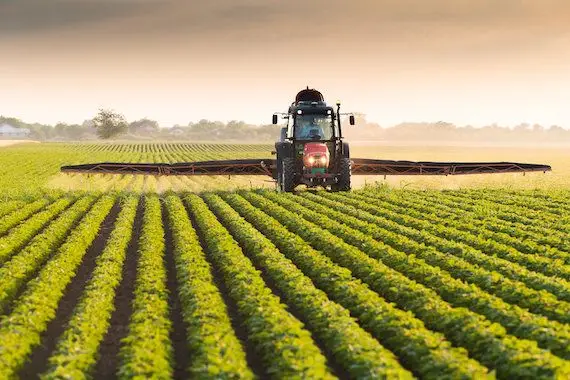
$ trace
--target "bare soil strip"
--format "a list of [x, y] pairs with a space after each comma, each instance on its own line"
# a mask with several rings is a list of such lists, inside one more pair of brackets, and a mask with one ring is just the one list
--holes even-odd
[[48, 325], [46, 330], [42, 336], [41, 343], [32, 353], [27, 363], [19, 373], [19, 377], [23, 379], [30, 379], [46, 371], [48, 367], [48, 359], [56, 347], [57, 341], [64, 331], [79, 300], [87, 283], [93, 272], [96, 265], [96, 260], [99, 255], [104, 249], [119, 213], [120, 209], [120, 205], [117, 200], [101, 225], [99, 234], [88, 249], [78, 270], [72, 281], [68, 286], [65, 294], [59, 303], [56, 315]]

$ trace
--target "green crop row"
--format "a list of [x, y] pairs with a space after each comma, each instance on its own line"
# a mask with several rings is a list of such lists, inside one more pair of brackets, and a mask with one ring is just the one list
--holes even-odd
[[411, 378], [401, 367], [393, 353], [381, 346], [374, 338], [361, 328], [346, 309], [330, 300], [325, 293], [314, 286], [311, 280], [302, 273], [291, 261], [284, 257], [270, 241], [216, 195], [203, 195], [208, 205], [245, 251], [250, 259], [267, 275], [283, 297], [287, 304], [294, 307], [307, 327], [322, 344], [323, 348], [346, 373], [355, 378], [367, 378], [390, 377]]
[[[300, 206], [294, 201], [286, 199], [293, 195], [277, 197], [267, 192], [263, 194], [277, 202], [290, 210], [296, 211], [304, 218], [331, 232], [342, 233], [342, 239], [349, 244], [355, 246], [373, 258], [381, 260], [391, 268], [420, 283], [436, 291], [444, 300], [457, 307], [466, 307], [506, 327], [509, 332], [520, 338], [536, 340], [541, 346], [554, 352], [564, 358], [570, 358], [570, 326], [531, 313], [517, 306], [510, 304], [495, 296], [491, 295], [472, 285], [467, 284], [454, 278], [449, 273], [428, 264], [422, 259], [399, 251], [371, 237], [368, 231], [363, 232], [304, 207]], [[344, 216], [343, 221], [350, 220], [350, 216]]]
[[0, 204], [0, 217], [2, 217], [22, 207], [27, 203], [21, 200], [8, 200], [10, 201], [5, 201]]
[[[50, 143], [48, 144], [23, 144], [2, 149], [0, 180], [3, 192], [3, 199], [9, 200], [32, 196], [43, 196], [51, 187], [67, 190], [105, 191], [122, 190], [133, 190], [139, 192], [161, 192], [162, 190], [176, 188], [168, 182], [178, 183], [178, 178], [163, 177], [161, 185], [165, 188], [156, 188], [148, 187], [143, 189], [139, 186], [130, 186], [117, 175], [94, 174], [89, 177], [81, 174], [60, 174], [60, 166], [94, 162], [184, 162], [235, 158], [236, 151], [244, 158], [264, 157], [270, 149], [269, 145], [191, 144], [161, 143], [125, 144], [68, 144]], [[202, 191], [206, 187], [227, 189], [228, 185], [235, 187], [239, 186], [248, 187], [251, 180], [255, 184], [264, 185], [260, 180], [248, 178], [232, 178], [231, 183], [224, 179], [202, 177], [195, 183], [189, 181], [191, 190]], [[179, 190], [188, 190], [188, 188], [180, 186]]]
[[[452, 227], [513, 248], [522, 253], [533, 255], [539, 255], [547, 258], [551, 260], [561, 260], [565, 263], [570, 263], [570, 253], [561, 251], [555, 248], [540, 244], [531, 240], [526, 239], [519, 236], [510, 236], [507, 232], [500, 231], [501, 226], [498, 222], [485, 220], [479, 221], [472, 216], [464, 213], [459, 215], [437, 209], [431, 204], [427, 204], [417, 197], [412, 195], [410, 200], [401, 198], [397, 204], [403, 204], [407, 209], [411, 208], [416, 212], [426, 216], [425, 218], [432, 221], [437, 218], [439, 227]], [[428, 214], [437, 210], [437, 216]], [[510, 228], [506, 231], [514, 229]]]
[[139, 240], [137, 275], [135, 283], [134, 298], [132, 304], [133, 311], [130, 317], [128, 335], [122, 340], [120, 352], [121, 362], [118, 375], [121, 378], [148, 378], [165, 379], [172, 376], [172, 348], [169, 335], [171, 327], [171, 322], [169, 318], [168, 293], [166, 286], [167, 275], [164, 262], [165, 246], [164, 233], [160, 200], [156, 194], [145, 195], [144, 202], [144, 210], [141, 234]]
[[[412, 218], [399, 214], [390, 216], [394, 219], [404, 219], [398, 223], [377, 214], [391, 214], [389, 210], [370, 207], [364, 200], [354, 199], [350, 197], [320, 197], [307, 193], [306, 198], [310, 199], [309, 204], [305, 199], [297, 197], [296, 200], [334, 219], [344, 215], [343, 223], [391, 246], [396, 249], [410, 254], [414, 254], [429, 264], [440, 267], [454, 277], [473, 284], [490, 293], [498, 296], [506, 301], [528, 309], [533, 312], [564, 323], [570, 322], [570, 306], [568, 302], [558, 300], [555, 296], [545, 291], [538, 291], [528, 287], [522, 282], [503, 277], [499, 273], [487, 270], [471, 263], [470, 261], [490, 261], [492, 257], [441, 238], [435, 237], [424, 230], [414, 229], [408, 226], [412, 225], [414, 221], [407, 221]], [[468, 257], [472, 259], [467, 261], [457, 256]], [[372, 214], [366, 211], [376, 211], [376, 215]], [[328, 207], [320, 206], [320, 202]]]
[[326, 364], [326, 360], [312, 339], [309, 333], [297, 319], [287, 312], [286, 308], [265, 284], [259, 273], [241, 250], [239, 246], [211, 212], [201, 198], [195, 195], [188, 195], [184, 200], [202, 236], [208, 257], [219, 271], [230, 296], [237, 306], [237, 311], [248, 333], [248, 340], [253, 346], [269, 377], [288, 379], [296, 378], [333, 378]]
[[[508, 222], [503, 221], [499, 222], [493, 222], [486, 226], [485, 235], [494, 240], [503, 244], [511, 246], [521, 252], [532, 255], [536, 254], [554, 260], [561, 260], [566, 264], [570, 264], [570, 244], [567, 238], [569, 231], [558, 231], [550, 224], [546, 224], [534, 226], [535, 222], [526, 228], [520, 223], [513, 225]], [[456, 218], [462, 223], [468, 215], [462, 215]], [[525, 211], [520, 209], [516, 210], [519, 215]], [[473, 227], [469, 223], [466, 227]]]
[[79, 152], [98, 153], [116, 153], [157, 155], [162, 154], [184, 154], [223, 153], [252, 152], [259, 151], [265, 153], [269, 147], [264, 145], [252, 144], [240, 144], [192, 143], [147, 143], [137, 143], [91, 144], [87, 143], [81, 144], [62, 144], [58, 147]]
[[[277, 221], [253, 206], [240, 196], [232, 194], [223, 194], [223, 198], [249, 222], [269, 239], [280, 250], [265, 259], [266, 251], [270, 253], [273, 249], [263, 243], [263, 250], [258, 248], [265, 239], [259, 236], [243, 243], [252, 245], [251, 254], [261, 256], [257, 261], [266, 265], [276, 261], [283, 262], [287, 260], [279, 255], [279, 251], [289, 259], [313, 281], [314, 285], [325, 291], [331, 299], [348, 309], [364, 328], [371, 332], [379, 341], [395, 353], [403, 364], [420, 377], [433, 379], [484, 377], [487, 370], [478, 363], [468, 358], [467, 353], [464, 349], [455, 348], [440, 334], [426, 329], [424, 325], [410, 313], [399, 310], [372, 291], [368, 287], [352, 277], [350, 271], [336, 265], [327, 257], [312, 248], [298, 236], [290, 232]], [[284, 263], [283, 269], [291, 267], [282, 277], [291, 276], [300, 270]], [[240, 221], [234, 218], [233, 228], [237, 229]], [[300, 272], [295, 278], [295, 282], [288, 286], [293, 286], [301, 276]], [[224, 217], [232, 213], [224, 208], [223, 213]], [[309, 284], [303, 286], [311, 288]]]
[[4, 235], [11, 229], [50, 203], [47, 199], [39, 199], [35, 201], [25, 205], [18, 209], [2, 217], [0, 221], [0, 236]]
[[0, 268], [0, 310], [5, 309], [8, 304], [13, 298], [25, 282], [42, 266], [52, 253], [64, 240], [77, 221], [87, 212], [96, 199], [94, 196], [86, 196], [81, 198], [73, 205], [68, 209], [64, 211], [44, 230], [42, 234], [35, 236], [25, 248], [13, 257]]
[[[432, 236], [437, 239], [445, 239], [450, 247], [449, 253], [493, 271], [496, 271], [512, 279], [523, 282], [528, 286], [537, 290], [545, 290], [553, 294], [561, 300], [570, 301], [570, 282], [562, 279], [535, 272], [519, 264], [478, 250], [465, 243], [452, 240], [453, 234], [446, 235], [447, 227], [440, 225], [437, 218], [428, 216], [424, 213], [416, 212], [411, 205], [398, 206], [396, 199], [389, 202], [379, 199], [375, 199], [357, 194], [352, 194], [348, 196], [339, 197], [335, 194], [328, 197], [350, 204], [357, 205], [361, 209], [374, 215], [389, 219], [394, 222], [421, 232], [423, 236]], [[431, 218], [431, 223], [421, 219]]]
[[[498, 376], [505, 378], [525, 377], [532, 378], [551, 378], [555, 376], [563, 377], [570, 375], [570, 364], [545, 350], [538, 348], [536, 342], [520, 339], [507, 335], [505, 329], [500, 325], [492, 323], [481, 316], [464, 308], [455, 308], [441, 299], [436, 292], [421, 285], [383, 263], [393, 264], [389, 257], [384, 257], [380, 260], [373, 258], [354, 246], [346, 243], [355, 231], [349, 231], [339, 223], [335, 223], [334, 233], [310, 222], [297, 214], [297, 208], [279, 206], [265, 198], [253, 193], [243, 194], [255, 206], [263, 209], [290, 230], [306, 240], [315, 248], [323, 251], [334, 261], [351, 270], [354, 275], [361, 279], [386, 299], [415, 314], [431, 329], [442, 332], [454, 344], [466, 348], [472, 357], [491, 369], [496, 369]], [[403, 265], [413, 268], [421, 262], [410, 256]], [[362, 249], [367, 249], [368, 243], [362, 242], [357, 245]], [[322, 220], [327, 217], [316, 215]], [[456, 297], [462, 297], [460, 292]], [[430, 277], [424, 273], [423, 277]]]
[[99, 346], [109, 326], [109, 322], [114, 308], [115, 290], [121, 281], [122, 277], [122, 269], [126, 254], [127, 247], [131, 238], [138, 200], [135, 196], [129, 196], [122, 200], [122, 208], [118, 216], [111, 234], [102, 253], [97, 257], [95, 269], [76, 308], [75, 308], [65, 331], [59, 339], [54, 353], [49, 360], [49, 369], [42, 377], [46, 379], [79, 379], [90, 378], [89, 374], [97, 360]]
[[[535, 210], [526, 206], [534, 201], [531, 197], [521, 204], [513, 204], [511, 197], [503, 198], [502, 194], [511, 194], [505, 191], [493, 191], [490, 196], [486, 189], [473, 190], [465, 189], [458, 191], [407, 191], [403, 192], [382, 190], [377, 188], [373, 189], [369, 188], [354, 194], [397, 203], [414, 208], [417, 202], [429, 206], [422, 212], [429, 216], [438, 216], [442, 207], [447, 207], [447, 211], [463, 214], [463, 210], [476, 213], [478, 219], [482, 215], [505, 222], [516, 223], [516, 231], [531, 231], [535, 232], [547, 230], [549, 235], [564, 238], [570, 231], [570, 219], [567, 215], [551, 214], [544, 210], [552, 205], [548, 202], [542, 202]], [[444, 221], [440, 219], [440, 223]]]
[[[555, 231], [551, 226], [543, 226], [537, 223], [523, 215], [526, 211], [518, 207], [512, 207], [509, 212], [499, 211], [495, 203], [487, 201], [477, 206], [470, 205], [467, 200], [448, 197], [429, 193], [431, 194], [422, 196], [414, 194], [407, 198], [405, 205], [414, 208], [426, 214], [428, 209], [432, 213], [436, 212], [441, 224], [445, 226], [449, 225], [464, 230], [471, 230], [475, 228], [488, 230], [502, 236], [507, 235], [517, 243], [513, 246], [525, 253], [547, 253], [544, 255], [555, 259], [562, 258], [566, 264], [570, 264], [570, 242], [566, 240], [567, 233]], [[468, 223], [464, 222], [468, 219]]]
[[[570, 267], [565, 266], [563, 262], [532, 254], [521, 253], [512, 247], [492, 240], [479, 234], [477, 235], [463, 231], [451, 226], [443, 226], [437, 223], [417, 219], [415, 223], [412, 227], [421, 229], [425, 229], [433, 233], [437, 236], [458, 241], [485, 252], [491, 252], [497, 256], [524, 266], [531, 270], [550, 276], [557, 276], [570, 281]], [[408, 208], [400, 207], [401, 210], [405, 209], [407, 215], [419, 217], [422, 213], [412, 210]], [[367, 200], [370, 204], [382, 206], [373, 199], [368, 198]]]
[[24, 363], [31, 350], [41, 342], [41, 335], [45, 330], [48, 324], [55, 316], [58, 304], [81, 262], [87, 250], [98, 234], [99, 228], [115, 201], [114, 196], [103, 196], [84, 217], [55, 255], [43, 268], [35, 279], [29, 282], [26, 290], [16, 303], [11, 313], [0, 318], [0, 378], [13, 378], [18, 370]]
[[6, 235], [0, 238], [0, 264], [3, 264], [6, 260], [31, 239], [51, 220], [63, 211], [72, 203], [74, 199], [70, 197], [64, 197], [51, 204], [42, 211], [35, 214], [29, 218], [29, 219], [15, 227]]
[[[538, 200], [543, 200], [554, 205], [559, 204], [564, 205], [570, 207], [570, 202], [568, 202], [568, 198], [566, 192], [562, 189], [552, 189], [551, 191], [543, 192], [535, 189], [523, 192], [524, 195], [530, 196]], [[503, 191], [507, 194], [516, 194], [516, 192], [511, 189], [504, 189]]]
[[165, 205], [168, 212], [169, 225], [172, 231], [177, 278], [183, 317], [187, 327], [188, 342], [191, 353], [187, 366], [191, 375], [196, 378], [248, 379], [254, 377], [247, 364], [245, 352], [233, 329], [223, 298], [213, 279], [212, 270], [204, 255], [197, 235], [193, 228], [190, 220], [182, 202], [178, 196], [168, 195], [165, 199]]
[[[481, 200], [493, 202], [500, 206], [512, 206], [521, 207], [526, 210], [529, 215], [537, 216], [539, 220], [548, 220], [552, 221], [561, 220], [568, 223], [568, 206], [565, 210], [561, 207], [543, 199], [538, 199], [530, 194], [524, 193], [520, 196], [516, 193], [501, 191], [489, 191], [484, 189], [476, 192], [468, 191], [464, 195], [460, 193], [454, 193], [453, 196], [459, 196], [462, 198], [472, 196], [477, 201]], [[568, 231], [568, 226], [560, 225], [556, 222], [554, 226], [563, 228]]]

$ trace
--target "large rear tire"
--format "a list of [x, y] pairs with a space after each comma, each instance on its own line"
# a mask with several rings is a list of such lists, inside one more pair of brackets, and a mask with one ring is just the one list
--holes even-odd
[[351, 162], [349, 158], [343, 157], [341, 160], [339, 169], [338, 182], [330, 186], [333, 191], [350, 191], [351, 187]]
[[279, 182], [280, 186], [280, 190], [283, 192], [292, 192], [296, 186], [295, 181], [295, 160], [292, 158], [284, 158], [282, 161], [282, 165], [280, 173], [280, 178]]

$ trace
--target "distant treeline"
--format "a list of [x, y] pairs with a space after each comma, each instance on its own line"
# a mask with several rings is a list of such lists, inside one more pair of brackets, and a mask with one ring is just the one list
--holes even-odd
[[[119, 135], [116, 139], [127, 140], [196, 140], [203, 141], [220, 140], [273, 141], [279, 134], [279, 127], [272, 125], [254, 125], [239, 121], [232, 121], [225, 123], [218, 121], [201, 120], [184, 126], [176, 125], [170, 128], [161, 128], [156, 120], [142, 119], [130, 122], [127, 133]], [[44, 141], [74, 141], [95, 140], [99, 139], [92, 120], [86, 120], [81, 124], [73, 124], [59, 123], [55, 125], [49, 125], [37, 123], [27, 123], [15, 118], [0, 116], [0, 125], [7, 124], [17, 128], [25, 128], [30, 130], [29, 139]]]
[[[570, 130], [557, 126], [546, 127], [536, 124], [522, 124], [512, 127], [499, 126], [495, 124], [481, 127], [459, 126], [446, 122], [428, 123], [402, 123], [393, 127], [383, 128], [377, 124], [367, 122], [362, 116], [358, 116], [356, 126], [350, 126], [344, 122], [344, 135], [351, 140], [376, 140], [400, 142], [412, 141], [441, 142], [531, 143], [570, 143]], [[161, 128], [156, 120], [142, 119], [129, 123], [128, 132], [118, 137], [122, 140], [175, 140], [198, 141], [231, 140], [251, 142], [273, 142], [279, 134], [279, 126], [269, 125], [254, 125], [239, 121], [222, 122], [218, 121], [202, 120], [184, 125], [176, 125], [170, 128]], [[59, 123], [55, 125], [47, 125], [36, 123], [30, 124], [14, 118], [0, 116], [0, 125], [7, 124], [17, 128], [25, 128], [30, 130], [29, 139], [44, 141], [81, 141], [98, 139], [92, 120], [87, 120], [81, 124], [71, 124]]]
[[382, 128], [376, 124], [370, 123], [361, 123], [357, 123], [356, 128], [345, 128], [345, 136], [350, 139], [369, 140], [398, 141], [454, 142], [517, 143], [570, 143], [570, 130], [555, 125], [548, 127], [536, 124], [532, 125], [524, 123], [513, 127], [500, 126], [496, 124], [481, 127], [465, 126], [457, 126], [451, 123], [443, 122], [430, 123], [426, 122], [418, 123], [406, 122], [387, 128]]

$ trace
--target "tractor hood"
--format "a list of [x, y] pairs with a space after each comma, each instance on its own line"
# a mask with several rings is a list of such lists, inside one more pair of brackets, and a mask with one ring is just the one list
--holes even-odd
[[328, 167], [330, 159], [330, 153], [326, 144], [322, 143], [307, 143], [304, 145], [303, 156], [303, 162], [305, 167], [310, 168], [324, 168]]

